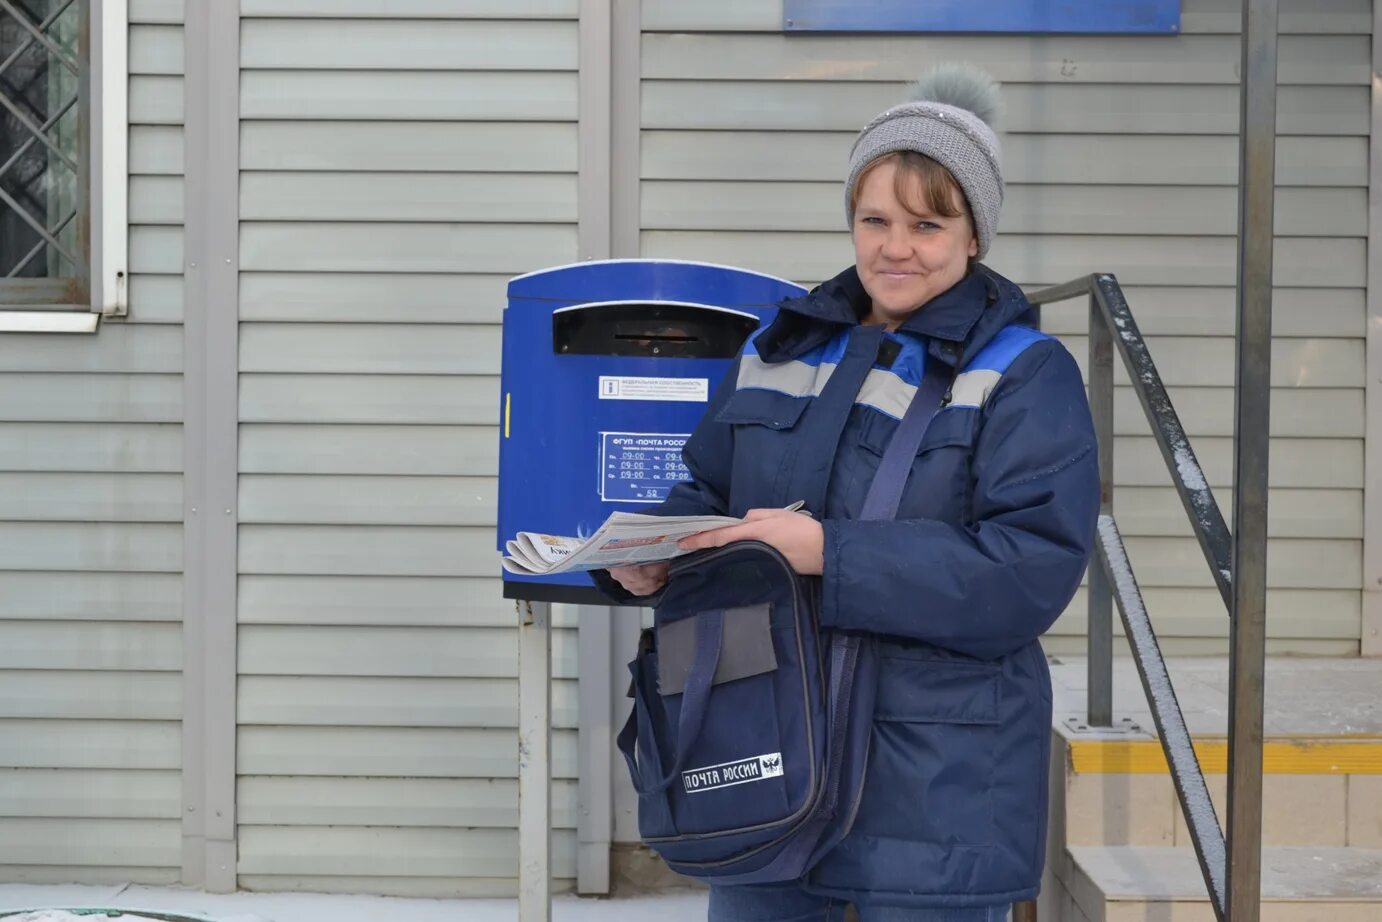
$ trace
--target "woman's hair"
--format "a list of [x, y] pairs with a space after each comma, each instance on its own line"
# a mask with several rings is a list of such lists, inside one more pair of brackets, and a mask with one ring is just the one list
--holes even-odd
[[[967, 200], [958, 182], [949, 170], [931, 157], [911, 150], [903, 150], [885, 154], [868, 163], [860, 173], [851, 191], [850, 212], [856, 211], [865, 179], [874, 170], [886, 162], [894, 162], [898, 165], [894, 175], [894, 192], [899, 202], [915, 213], [926, 211], [939, 216], [952, 217], [968, 216]], [[961, 204], [956, 207], [956, 197]]]

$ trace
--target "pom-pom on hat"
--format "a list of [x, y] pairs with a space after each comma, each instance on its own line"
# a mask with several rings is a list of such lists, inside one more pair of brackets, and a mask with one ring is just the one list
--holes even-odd
[[947, 168], [959, 184], [967, 199], [978, 239], [978, 258], [986, 256], [998, 225], [1004, 189], [1000, 166], [1000, 145], [993, 126], [997, 123], [1001, 104], [997, 83], [984, 71], [964, 64], [937, 65], [912, 87], [910, 101], [884, 111], [863, 128], [851, 149], [849, 174], [845, 189], [847, 223], [852, 229], [854, 217], [852, 204], [856, 184], [865, 167], [878, 157], [898, 151], [915, 151], [931, 158]]

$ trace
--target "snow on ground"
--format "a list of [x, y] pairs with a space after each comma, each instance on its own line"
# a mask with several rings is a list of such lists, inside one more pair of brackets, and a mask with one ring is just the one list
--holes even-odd
[[[0, 921], [17, 922], [106, 922], [108, 916], [79, 916], [49, 908], [113, 908], [127, 911], [113, 922], [144, 922], [136, 911], [186, 915], [209, 922], [514, 922], [517, 918], [516, 900], [435, 900], [299, 893], [258, 893], [208, 894], [191, 890], [139, 886], [25, 885], [0, 885]], [[652, 896], [610, 900], [560, 896], [553, 899], [552, 922], [704, 922], [707, 901], [703, 892], [683, 891]], [[14, 917], [3, 914], [22, 910], [33, 910]]]

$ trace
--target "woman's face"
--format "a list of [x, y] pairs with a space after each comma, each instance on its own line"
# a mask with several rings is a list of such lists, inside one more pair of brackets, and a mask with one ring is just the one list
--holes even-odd
[[[923, 208], [921, 213], [911, 211], [895, 194], [897, 163], [889, 159], [871, 170], [861, 184], [852, 231], [858, 275], [872, 302], [872, 312], [865, 323], [883, 323], [892, 330], [916, 310], [958, 282], [966, 274], [969, 259], [978, 254], [978, 244], [962, 194], [952, 189], [957, 218], [931, 214], [932, 208]], [[915, 198], [920, 199], [921, 188], [918, 180]]]

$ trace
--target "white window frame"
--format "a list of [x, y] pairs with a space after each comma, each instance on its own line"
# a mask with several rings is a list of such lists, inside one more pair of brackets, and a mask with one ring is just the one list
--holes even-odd
[[84, 305], [68, 305], [68, 309], [12, 310], [0, 306], [0, 332], [95, 333], [100, 317], [123, 317], [128, 313], [129, 251], [128, 203], [128, 78], [129, 17], [127, 0], [87, 0], [89, 43], [88, 149], [84, 152], [89, 175], [88, 204], [90, 226], [88, 295], [89, 308], [85, 313], [71, 308]]

